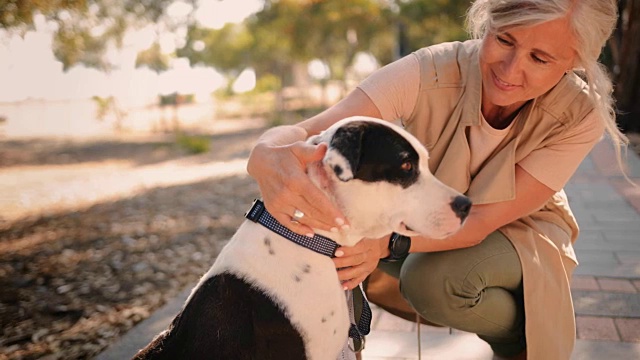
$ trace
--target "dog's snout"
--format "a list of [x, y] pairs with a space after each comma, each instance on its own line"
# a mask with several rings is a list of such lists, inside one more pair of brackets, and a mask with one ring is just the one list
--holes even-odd
[[461, 222], [465, 220], [469, 213], [471, 208], [472, 204], [471, 200], [465, 196], [460, 195], [455, 197], [451, 203], [451, 207], [456, 215], [461, 219]]

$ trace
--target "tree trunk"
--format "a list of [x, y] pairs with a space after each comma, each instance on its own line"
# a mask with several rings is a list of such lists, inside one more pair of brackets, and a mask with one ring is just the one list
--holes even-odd
[[617, 37], [619, 40], [619, 49], [617, 59], [618, 72], [616, 78], [615, 96], [617, 101], [617, 106], [621, 114], [618, 117], [618, 122], [623, 131], [628, 132], [640, 132], [640, 37], [640, 1], [634, 0], [624, 0], [620, 2], [620, 13], [621, 19]]

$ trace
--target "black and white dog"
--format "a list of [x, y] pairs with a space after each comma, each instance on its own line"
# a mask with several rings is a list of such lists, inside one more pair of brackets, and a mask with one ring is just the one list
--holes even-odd
[[[294, 359], [335, 360], [346, 345], [350, 323], [347, 302], [331, 257], [308, 249], [253, 221], [247, 220], [240, 227], [209, 270], [193, 290], [183, 309], [169, 327], [136, 355], [136, 359]], [[411, 236], [421, 234], [434, 238], [443, 238], [459, 230], [471, 204], [464, 196], [438, 181], [428, 170], [428, 151], [411, 135], [401, 128], [388, 122], [366, 117], [353, 117], [340, 121], [319, 135], [311, 137], [308, 141], [313, 144], [328, 143], [328, 149], [323, 160], [308, 167], [308, 175], [339, 207], [350, 223], [350, 229], [333, 232], [316, 232], [342, 246], [353, 246], [364, 237], [377, 238], [393, 232]]]

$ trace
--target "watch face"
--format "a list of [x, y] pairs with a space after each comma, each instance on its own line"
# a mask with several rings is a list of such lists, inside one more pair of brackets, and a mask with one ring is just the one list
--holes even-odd
[[403, 258], [408, 255], [411, 243], [411, 239], [409, 237], [398, 235], [394, 239], [391, 251], [394, 257], [399, 257]]

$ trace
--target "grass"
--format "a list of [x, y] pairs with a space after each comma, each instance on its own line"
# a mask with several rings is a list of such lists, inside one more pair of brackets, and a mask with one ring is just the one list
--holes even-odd
[[211, 141], [209, 137], [201, 135], [190, 135], [181, 133], [177, 135], [176, 142], [180, 148], [184, 149], [190, 154], [198, 154], [205, 153], [209, 151], [211, 147]]

